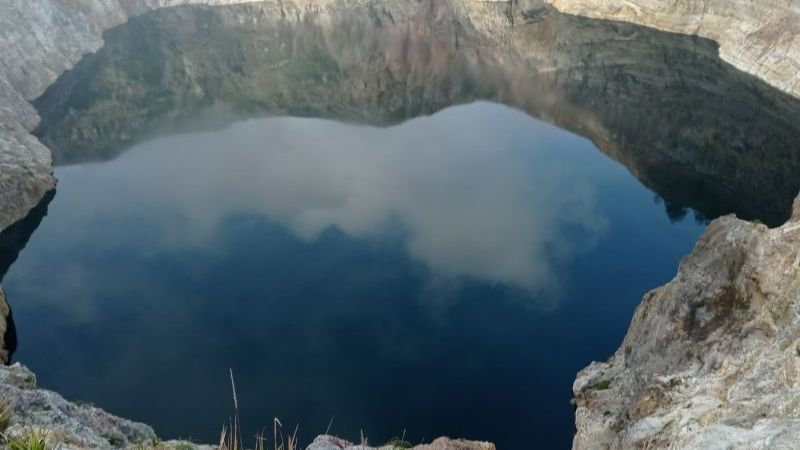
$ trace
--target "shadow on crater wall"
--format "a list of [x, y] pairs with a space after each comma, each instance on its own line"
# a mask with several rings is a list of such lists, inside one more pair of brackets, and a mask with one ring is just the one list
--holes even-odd
[[[47, 214], [48, 206], [55, 194], [55, 189], [46, 194], [37, 206], [30, 211], [26, 217], [0, 232], [0, 285], [11, 266], [17, 259], [20, 252], [24, 249], [33, 233]], [[10, 305], [8, 305], [8, 314], [6, 318], [5, 331], [1, 342], [0, 355], [4, 356], [2, 363], [10, 363], [17, 346], [17, 334]], [[0, 291], [0, 300], [8, 301], [6, 294]]]
[[199, 127], [220, 126], [243, 117], [266, 115], [313, 116], [385, 127], [457, 104], [486, 99], [501, 102], [591, 139], [600, 150], [626, 166], [633, 175], [663, 198], [669, 217], [678, 221], [690, 207], [702, 221], [730, 213], [775, 226], [787, 219], [791, 204], [800, 187], [800, 102], [720, 60], [713, 41], [653, 30], [635, 25], [567, 16], [545, 7], [508, 11], [509, 32], [493, 37], [483, 34], [468, 20], [455, 13], [426, 14], [422, 6], [399, 5], [315, 14], [300, 19], [275, 16], [256, 4], [221, 8], [178, 7], [147, 14], [105, 33], [106, 45], [65, 74], [34, 103], [44, 120], [36, 133], [52, 150], [57, 165], [111, 159], [135, 141], [156, 134]]

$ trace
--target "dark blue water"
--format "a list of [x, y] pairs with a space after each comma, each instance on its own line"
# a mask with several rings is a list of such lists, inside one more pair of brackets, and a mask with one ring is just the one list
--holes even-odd
[[315, 119], [277, 118], [242, 121], [222, 130], [158, 138], [141, 143], [110, 162], [57, 168], [58, 190], [45, 219], [4, 281], [17, 323], [19, 348], [15, 358], [35, 370], [41, 384], [75, 400], [89, 401], [112, 412], [153, 424], [161, 437], [214, 442], [231, 409], [228, 369], [235, 373], [245, 434], [254, 434], [278, 416], [286, 427], [298, 424], [302, 443], [325, 431], [333, 416], [332, 433], [356, 440], [362, 431], [376, 445], [403, 433], [413, 442], [445, 435], [495, 441], [500, 449], [526, 449], [533, 435], [543, 448], [567, 448], [573, 435], [571, 384], [576, 372], [591, 361], [606, 358], [619, 346], [635, 307], [644, 293], [670, 279], [704, 227], [691, 216], [671, 221], [657, 197], [590, 142], [505, 106], [484, 102], [455, 107], [384, 130]]

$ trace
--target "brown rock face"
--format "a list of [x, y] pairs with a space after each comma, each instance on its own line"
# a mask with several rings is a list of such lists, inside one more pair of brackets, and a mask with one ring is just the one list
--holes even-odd
[[[723, 443], [730, 448], [796, 448], [800, 443], [800, 291], [800, 196], [791, 220], [779, 228], [772, 229], [726, 216], [711, 223], [691, 254], [684, 259], [675, 278], [669, 283], [647, 294], [637, 310], [621, 349], [606, 363], [594, 363], [579, 374], [574, 387], [578, 433], [573, 444], [575, 449], [614, 448], [715, 448]], [[599, 380], [604, 380], [604, 389], [598, 389]]]

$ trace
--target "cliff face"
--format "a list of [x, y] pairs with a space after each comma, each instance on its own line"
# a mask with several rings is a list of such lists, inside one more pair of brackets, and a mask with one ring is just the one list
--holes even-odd
[[[308, 15], [304, 21], [286, 20], [266, 6], [259, 4], [220, 8], [176, 8], [142, 16], [105, 33], [106, 45], [64, 74], [33, 103], [44, 119], [34, 133], [52, 150], [57, 165], [112, 158], [137, 139], [204, 115], [216, 117], [223, 108], [222, 123], [259, 114], [313, 116], [384, 126], [478, 99], [501, 101], [593, 140], [603, 152], [622, 163], [643, 183], [664, 197], [670, 216], [678, 218], [691, 207], [708, 219], [732, 212], [776, 226], [788, 218], [791, 202], [800, 188], [800, 141], [800, 102], [719, 60], [713, 41], [668, 33], [630, 24], [582, 18], [559, 13], [542, 4], [489, 13], [479, 22], [448, 9], [431, 11], [426, 5], [396, 7], [375, 5]], [[479, 30], [494, 22], [486, 17], [507, 22], [502, 34], [488, 36]]]
[[[765, 0], [757, 2], [718, 0], [683, 0], [668, 4], [655, 0], [593, 0], [588, 2], [567, 0], [527, 0], [505, 1], [451, 0], [440, 2], [401, 2], [385, 7], [376, 0], [296, 0], [286, 1], [270, 0], [259, 3], [269, 16], [301, 23], [309, 13], [330, 17], [337, 11], [371, 8], [391, 12], [384, 18], [390, 21], [423, 15], [435, 24], [462, 27], [488, 41], [504, 44], [513, 41], [518, 25], [528, 26], [539, 21], [548, 2], [564, 12], [596, 18], [622, 20], [671, 31], [708, 37], [720, 43], [720, 54], [736, 66], [767, 81], [781, 90], [800, 97], [800, 80], [797, 76], [800, 3], [793, 0]], [[102, 32], [126, 21], [131, 17], [162, 7], [198, 3], [213, 5], [248, 3], [254, 0], [84, 0], [76, 1], [49, 0], [38, 2], [6, 2], [0, 8], [0, 152], [0, 230], [22, 218], [55, 183], [48, 150], [29, 134], [39, 123], [39, 117], [29, 102], [39, 96], [58, 76], [78, 62], [84, 54], [98, 50], [103, 45]]]
[[658, 0], [545, 0], [563, 12], [597, 18], [626, 21], [668, 31], [707, 37], [719, 43], [721, 57], [743, 71], [758, 76], [784, 91], [800, 96], [800, 20], [800, 2], [793, 0], [680, 0], [668, 2]]
[[682, 261], [676, 279], [646, 295], [637, 310], [622, 346], [607, 363], [594, 363], [580, 372], [574, 385], [577, 427], [574, 449], [620, 448], [688, 448], [785, 449], [796, 448], [800, 442], [800, 196], [795, 203], [794, 215], [784, 226], [772, 229], [728, 216], [712, 222], [690, 255]]

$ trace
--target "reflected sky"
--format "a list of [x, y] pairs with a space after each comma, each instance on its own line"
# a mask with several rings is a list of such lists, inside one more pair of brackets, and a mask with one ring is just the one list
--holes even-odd
[[[181, 246], [214, 252], [213, 236], [225, 219], [236, 214], [260, 214], [289, 230], [294, 237], [309, 244], [332, 227], [353, 238], [381, 238], [400, 233], [410, 258], [420, 262], [444, 282], [469, 276], [483, 282], [509, 284], [534, 294], [558, 288], [554, 266], [591, 247], [607, 226], [607, 220], [595, 207], [595, 191], [585, 176], [602, 177], [600, 171], [565, 164], [558, 152], [594, 151], [590, 143], [510, 108], [481, 102], [470, 107], [451, 108], [431, 118], [414, 119], [400, 126], [383, 129], [301, 118], [274, 118], [245, 121], [216, 132], [188, 134], [149, 141], [111, 163], [62, 168], [58, 175], [65, 189], [80, 190], [68, 212], [59, 213], [59, 227], [67, 234], [111, 215], [117, 220], [146, 220], [156, 234], [148, 237], [160, 246]], [[117, 245], [117, 238], [96, 245]]]
[[679, 259], [688, 252], [703, 228], [691, 220], [671, 224], [652, 194], [585, 140], [508, 107], [490, 103], [472, 103], [388, 128], [374, 128], [314, 119], [270, 118], [241, 122], [221, 130], [160, 138], [144, 142], [111, 162], [58, 168], [59, 187], [49, 214], [5, 279], [21, 342], [16, 359], [32, 366], [44, 386], [153, 425], [163, 437], [190, 437], [211, 442], [229, 411], [227, 369], [234, 368], [240, 385], [245, 427], [255, 431], [275, 418], [300, 425], [305, 442], [324, 430], [335, 414], [334, 432], [354, 440], [362, 427], [375, 444], [406, 431], [412, 441], [446, 435], [493, 440], [503, 449], [524, 448], [532, 433], [543, 437], [543, 448], [567, 448], [572, 437], [571, 383], [576, 371], [591, 360], [609, 355], [620, 343], [633, 309], [645, 291], [672, 278]]

